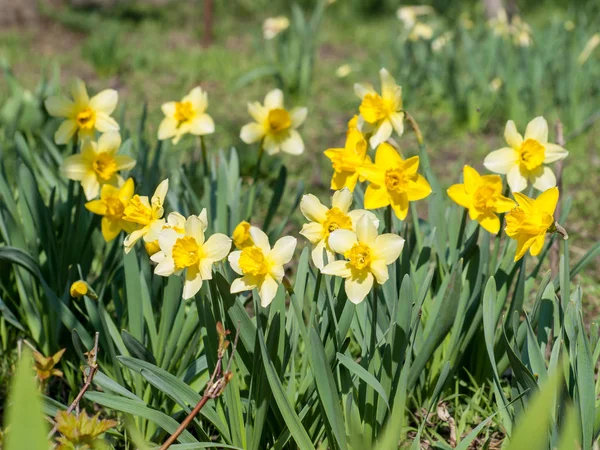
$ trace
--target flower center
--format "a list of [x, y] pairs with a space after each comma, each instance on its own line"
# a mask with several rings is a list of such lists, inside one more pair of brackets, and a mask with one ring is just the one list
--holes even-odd
[[95, 111], [88, 107], [82, 110], [77, 114], [76, 121], [79, 127], [83, 129], [93, 129], [95, 125], [96, 117]]
[[105, 216], [115, 219], [121, 219], [123, 216], [125, 207], [121, 200], [117, 197], [107, 197], [104, 201], [106, 208], [106, 212]]
[[358, 270], [362, 270], [369, 267], [371, 262], [371, 251], [369, 247], [365, 245], [360, 243], [355, 243], [345, 256], [349, 259], [351, 265]]
[[155, 218], [152, 209], [145, 205], [141, 200], [140, 196], [136, 194], [129, 201], [124, 211], [124, 220], [131, 222], [136, 223], [143, 225], [148, 225], [153, 222]]
[[391, 115], [395, 110], [393, 102], [387, 99], [382, 98], [378, 93], [368, 93], [363, 98], [359, 110], [360, 113], [366, 122], [373, 124]]
[[272, 132], [279, 132], [285, 130], [291, 126], [291, 118], [289, 112], [282, 108], [277, 108], [269, 111], [268, 116], [268, 120], [269, 126]]
[[185, 122], [190, 121], [194, 116], [194, 110], [191, 102], [188, 101], [184, 102], [176, 102], [175, 106], [175, 110], [174, 119], [178, 121], [178, 126]]
[[172, 256], [176, 269], [179, 270], [192, 266], [196, 266], [198, 264], [200, 257], [200, 250], [201, 250], [196, 241], [193, 237], [187, 236], [177, 239], [172, 249]]
[[243, 249], [239, 261], [239, 265], [243, 273], [256, 276], [266, 275], [269, 271], [270, 268], [268, 262], [261, 249], [255, 246], [251, 246]]
[[326, 220], [324, 221], [322, 226], [326, 236], [329, 236], [330, 233], [338, 229], [345, 229], [352, 230], [352, 222], [349, 216], [344, 213], [337, 207], [332, 207], [326, 214]]
[[399, 169], [388, 169], [385, 174], [385, 183], [387, 190], [400, 193], [405, 192], [408, 186], [409, 179], [403, 171]]
[[529, 171], [533, 170], [537, 168], [543, 164], [545, 157], [545, 147], [536, 140], [532, 139], [528, 139], [523, 142], [519, 154], [521, 167]]
[[481, 186], [475, 191], [474, 198], [474, 205], [477, 210], [487, 210], [491, 209], [495, 206], [496, 200], [494, 193], [494, 189], [490, 186]]
[[96, 172], [97, 176], [103, 180], [108, 181], [114, 174], [117, 170], [117, 165], [115, 160], [110, 154], [106, 153], [100, 153], [95, 160], [92, 165], [94, 171]]

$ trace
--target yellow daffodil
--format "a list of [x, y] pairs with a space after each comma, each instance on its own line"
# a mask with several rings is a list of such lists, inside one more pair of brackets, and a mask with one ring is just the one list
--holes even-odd
[[[166, 222], [162, 226], [161, 231], [167, 229], [174, 229], [178, 234], [183, 235], [185, 234], [185, 224], [187, 219], [181, 214], [177, 212], [171, 212], [167, 217]], [[148, 255], [151, 256], [160, 251], [160, 247], [158, 239], [154, 241], [144, 243]], [[203, 226], [203, 231], [206, 231], [208, 224], [207, 211], [204, 207], [201, 212], [197, 217], [201, 222]]]
[[164, 211], [163, 207], [165, 198], [168, 190], [168, 179], [164, 179], [158, 186], [155, 191], [151, 201], [145, 196], [134, 195], [128, 203], [124, 211], [124, 220], [129, 221], [142, 227], [130, 233], [124, 240], [125, 253], [128, 253], [139, 239], [143, 238], [145, 242], [152, 242], [158, 240], [158, 235], [166, 221], [163, 218]]
[[366, 209], [375, 209], [391, 205], [397, 217], [402, 220], [406, 218], [410, 201], [420, 200], [428, 196], [431, 192], [431, 187], [425, 178], [417, 173], [419, 165], [419, 156], [414, 156], [404, 160], [391, 145], [384, 143], [378, 147], [374, 164], [359, 167], [359, 174], [370, 182], [365, 192], [364, 205]]
[[527, 126], [524, 137], [519, 134], [513, 121], [507, 121], [504, 136], [505, 140], [509, 146], [492, 152], [484, 159], [484, 166], [490, 171], [501, 174], [506, 174], [508, 184], [513, 192], [519, 192], [526, 188], [529, 180], [537, 190], [544, 191], [556, 185], [556, 178], [551, 169], [544, 165], [566, 158], [569, 152], [558, 145], [548, 142], [548, 126], [546, 120], [540, 116], [532, 120]]
[[331, 233], [338, 229], [355, 230], [357, 222], [363, 215], [367, 215], [377, 228], [380, 222], [374, 214], [368, 211], [360, 209], [349, 211], [353, 198], [351, 191], [347, 187], [334, 193], [331, 200], [331, 209], [325, 206], [312, 194], [304, 195], [300, 204], [301, 213], [311, 222], [304, 224], [300, 233], [313, 244], [312, 257], [313, 262], [317, 268], [321, 269], [324, 267], [323, 252], [325, 250], [328, 262], [333, 261], [335, 256], [328, 243]]
[[183, 135], [188, 133], [200, 136], [214, 133], [215, 126], [212, 117], [206, 113], [208, 105], [207, 93], [199, 87], [195, 87], [188, 95], [178, 102], [173, 101], [163, 104], [161, 108], [165, 116], [159, 127], [158, 134], [158, 139], [163, 140], [173, 138], [173, 143], [177, 144]]
[[410, 33], [408, 39], [414, 42], [421, 40], [429, 40], [433, 37], [434, 31], [432, 27], [424, 23], [417, 22], [412, 28]]
[[508, 212], [516, 206], [514, 201], [502, 195], [502, 190], [503, 186], [501, 177], [497, 175], [485, 175], [481, 176], [476, 170], [469, 166], [464, 166], [463, 173], [463, 184], [457, 184], [450, 186], [447, 192], [451, 199], [459, 205], [468, 209], [471, 220], [477, 220], [484, 229], [491, 233], [497, 233], [500, 229], [500, 220], [496, 214]]
[[280, 16], [276, 17], [271, 17], [264, 20], [262, 27], [264, 40], [270, 40], [274, 38], [279, 34], [289, 28], [290, 23], [289, 19], [285, 16]]
[[356, 227], [356, 233], [350, 230], [340, 229], [333, 231], [329, 237], [329, 244], [332, 250], [344, 256], [345, 260], [334, 261], [325, 266], [322, 271], [323, 274], [339, 276], [345, 279], [345, 289], [348, 299], [355, 304], [359, 303], [366, 297], [373, 287], [374, 279], [379, 284], [383, 284], [389, 279], [388, 265], [392, 264], [399, 256], [403, 248], [404, 239], [396, 234], [387, 233], [378, 236], [376, 226], [367, 215], [363, 215], [358, 221]]
[[56, 427], [61, 436], [57, 438], [58, 445], [55, 450], [94, 449], [108, 448], [100, 436], [110, 429], [116, 426], [118, 422], [111, 420], [99, 420], [99, 413], [92, 417], [88, 416], [86, 412], [82, 411], [77, 414], [59, 411], [55, 418]]
[[126, 155], [116, 155], [121, 143], [121, 138], [118, 132], [110, 132], [102, 135], [97, 142], [90, 140], [85, 140], [82, 146], [81, 153], [72, 155], [66, 158], [61, 166], [61, 171], [65, 177], [80, 182], [88, 201], [97, 197], [101, 186], [105, 184], [115, 185], [122, 184], [122, 179], [117, 172], [124, 170], [128, 170], [134, 167], [136, 163], [134, 159]]
[[85, 281], [81, 280], [76, 280], [78, 281], [73, 282], [71, 286], [70, 287], [70, 296], [74, 298], [82, 297], [83, 296], [87, 294], [89, 289], [88, 285]]
[[351, 129], [349, 123], [349, 129], [344, 148], [330, 148], [324, 152], [325, 156], [331, 160], [334, 171], [331, 182], [331, 189], [338, 190], [346, 187], [353, 192], [359, 178], [358, 168], [365, 164], [371, 163], [371, 159], [367, 154], [367, 144], [361, 132], [355, 129]]
[[75, 80], [71, 89], [72, 100], [62, 96], [52, 96], [45, 100], [46, 109], [51, 116], [67, 118], [59, 127], [55, 134], [54, 139], [57, 144], [66, 144], [77, 133], [80, 140], [87, 138], [94, 139], [96, 130], [103, 133], [119, 130], [119, 124], [110, 116], [114, 111], [118, 101], [118, 92], [112, 89], [105, 89], [90, 99], [82, 79]]
[[103, 216], [101, 223], [101, 232], [106, 242], [110, 242], [117, 237], [121, 230], [129, 233], [135, 230], [136, 225], [123, 219], [125, 208], [132, 197], [134, 193], [134, 180], [130, 178], [119, 188], [106, 184], [102, 186], [100, 193], [100, 199], [90, 201], [85, 204], [86, 209], [95, 214]]
[[250, 246], [254, 246], [250, 233], [251, 224], [246, 221], [241, 221], [235, 228], [232, 234], [232, 239], [236, 248], [240, 250]]
[[266, 307], [271, 303], [284, 276], [284, 270], [283, 266], [291, 260], [297, 243], [296, 238], [288, 236], [279, 239], [271, 249], [267, 235], [257, 227], [252, 226], [249, 231], [254, 245], [231, 253], [228, 259], [233, 270], [243, 277], [235, 279], [231, 285], [231, 294], [258, 288], [262, 307]]
[[373, 133], [369, 141], [372, 148], [376, 148], [383, 142], [390, 138], [393, 130], [400, 136], [403, 134], [404, 127], [403, 123], [404, 117], [402, 110], [402, 88], [396, 84], [394, 79], [387, 70], [382, 68], [380, 72], [382, 91], [380, 96], [371, 85], [355, 84], [355, 92], [362, 100], [359, 108], [360, 116], [358, 122], [358, 129], [364, 133]]
[[296, 107], [289, 111], [284, 108], [283, 91], [276, 89], [267, 94], [263, 106], [258, 102], [248, 103], [248, 110], [255, 122], [244, 125], [241, 130], [240, 137], [245, 143], [249, 144], [263, 140], [264, 149], [270, 156], [280, 151], [295, 155], [301, 154], [304, 150], [304, 143], [297, 129], [306, 120], [308, 110], [304, 107]]
[[348, 136], [351, 132], [356, 131], [358, 131], [358, 121], [359, 115], [355, 115], [348, 121], [347, 126], [347, 131], [346, 135]]
[[160, 231], [158, 240], [161, 251], [154, 254], [151, 258], [157, 264], [154, 274], [162, 276], [179, 275], [185, 270], [185, 281], [183, 291], [183, 298], [188, 299], [193, 297], [200, 289], [204, 280], [212, 280], [212, 268], [213, 264], [225, 258], [231, 249], [231, 239], [226, 235], [219, 233], [214, 234], [207, 239], [205, 237], [206, 224], [201, 221], [198, 216], [190, 216], [185, 223], [185, 231], [183, 235], [172, 228], [167, 228]]
[[545, 191], [534, 200], [520, 193], [514, 193], [515, 198], [519, 206], [511, 211], [506, 215], [506, 224], [505, 231], [508, 237], [517, 240], [517, 248], [514, 261], [520, 260], [529, 249], [532, 256], [538, 255], [541, 251], [543, 247], [546, 233], [554, 227], [555, 221], [553, 216], [556, 208], [559, 196], [558, 188], [554, 187]]
[[62, 349], [50, 357], [46, 357], [37, 351], [33, 351], [34, 363], [34, 368], [36, 372], [36, 376], [41, 383], [53, 376], [62, 377], [64, 372], [54, 367], [59, 363], [66, 349]]
[[403, 23], [406, 28], [412, 28], [415, 24], [419, 16], [427, 15], [431, 15], [435, 14], [435, 10], [431, 6], [425, 5], [419, 5], [417, 6], [404, 6], [399, 8], [396, 12], [398, 19], [403, 22]]

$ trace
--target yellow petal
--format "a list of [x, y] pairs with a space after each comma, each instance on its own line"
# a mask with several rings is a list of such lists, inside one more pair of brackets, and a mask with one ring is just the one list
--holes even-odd
[[548, 214], [553, 215], [556, 208], [559, 197], [559, 191], [557, 187], [552, 188], [547, 190], [538, 196], [534, 202], [535, 207], [544, 212]]
[[494, 212], [499, 213], [504, 213], [509, 211], [516, 207], [516, 205], [514, 201], [504, 196], [501, 195], [496, 198], [495, 208], [494, 206]]
[[173, 118], [175, 114], [176, 110], [176, 102], [173, 101], [162, 104], [161, 109], [164, 115], [168, 118]]
[[389, 194], [387, 190], [384, 186], [378, 187], [371, 184], [367, 188], [365, 194], [364, 201], [364, 205], [366, 209], [377, 209], [386, 206], [390, 204], [390, 199]]
[[258, 123], [250, 123], [243, 126], [240, 133], [240, 137], [242, 141], [248, 144], [253, 144], [251, 143], [257, 142], [264, 137], [264, 129], [262, 125]]
[[529, 249], [532, 245], [536, 237], [527, 235], [522, 235], [517, 238], [517, 248], [516, 253], [514, 259], [515, 262], [521, 259]]
[[537, 256], [541, 251], [544, 245], [545, 241], [545, 233], [537, 236], [533, 242], [532, 246], [531, 244], [530, 252], [532, 256]]
[[128, 178], [120, 189], [118, 195], [121, 201], [126, 202], [133, 196], [134, 192], [134, 181], [132, 178]]
[[264, 106], [269, 109], [283, 108], [283, 92], [279, 89], [275, 89], [266, 94], [264, 102]]
[[281, 151], [293, 155], [301, 155], [304, 151], [304, 143], [298, 131], [294, 130], [289, 130], [286, 137], [281, 142]]
[[204, 113], [208, 107], [208, 103], [207, 92], [200, 87], [194, 87], [190, 92], [184, 99], [182, 99], [183, 102], [187, 101], [191, 102], [195, 110], [200, 114]]
[[416, 201], [425, 198], [430, 195], [432, 191], [431, 187], [425, 178], [422, 175], [418, 174], [416, 180], [411, 180], [408, 185], [406, 193], [408, 200], [412, 201]]
[[534, 200], [525, 195], [518, 192], [514, 192], [513, 195], [518, 204], [525, 212], [529, 212], [533, 209], [534, 205]]
[[385, 175], [386, 169], [376, 164], [366, 164], [356, 168], [359, 175], [368, 181], [378, 186], [384, 186], [385, 182]]
[[403, 161], [401, 157], [398, 153], [396, 149], [389, 144], [383, 143], [377, 148], [375, 160], [375, 165], [382, 170], [386, 170], [396, 168], [401, 165]]
[[79, 181], [83, 179], [86, 175], [93, 172], [91, 167], [87, 163], [83, 155], [81, 154], [77, 154], [66, 157], [62, 164], [60, 169], [62, 174], [69, 179]]
[[101, 231], [104, 238], [106, 242], [109, 242], [116, 238], [121, 231], [120, 220], [112, 219], [108, 217], [103, 217], [101, 223]]
[[191, 123], [191, 133], [195, 135], [206, 135], [214, 133], [215, 129], [215, 125], [212, 117], [207, 114], [202, 114], [194, 119]]
[[45, 106], [48, 112], [51, 116], [58, 117], [72, 117], [75, 113], [75, 106], [73, 102], [66, 97], [58, 96], [53, 96], [46, 99]]
[[102, 91], [90, 99], [89, 105], [93, 110], [102, 112], [108, 115], [112, 114], [116, 107], [118, 100], [118, 92], [113, 89], [107, 89]]
[[463, 166], [463, 175], [465, 190], [470, 193], [474, 192], [481, 184], [481, 177], [477, 171], [473, 168], [467, 165]]
[[102, 215], [102, 216], [106, 214], [107, 208], [105, 202], [101, 200], [93, 200], [91, 201], [86, 203], [85, 205], [86, 209], [87, 209], [91, 212], [98, 215]]
[[447, 193], [450, 198], [456, 203], [460, 206], [466, 208], [470, 208], [472, 204], [472, 197], [466, 192], [464, 184], [456, 184], [451, 186], [447, 189]]
[[89, 103], [89, 97], [84, 82], [78, 78], [73, 81], [71, 88], [71, 93], [75, 103], [79, 107], [87, 107]]
[[390, 138], [393, 129], [392, 125], [390, 121], [385, 118], [376, 128], [374, 132], [369, 141], [372, 148], [378, 148], [381, 144], [385, 143], [386, 140]]
[[133, 168], [136, 164], [136, 160], [126, 155], [116, 155], [114, 158], [115, 162], [117, 166], [117, 170], [129, 170]]
[[168, 191], [169, 184], [169, 180], [165, 179], [158, 185], [155, 191], [151, 201], [153, 206], [156, 205], [163, 206], [165, 198]]
[[54, 138], [55, 142], [60, 145], [61, 144], [67, 144], [74, 136], [78, 129], [77, 123], [73, 120], [68, 119], [62, 122], [61, 124], [55, 133]]
[[406, 217], [408, 212], [409, 202], [407, 195], [404, 193], [393, 193], [390, 198], [392, 207], [396, 215], [400, 220], [404, 220]]
[[478, 217], [478, 221], [483, 228], [490, 233], [497, 234], [500, 228], [500, 220], [495, 214], [491, 213], [486, 213], [488, 214], [483, 214]]
[[105, 152], [113, 154], [117, 152], [117, 151], [121, 145], [122, 141], [119, 131], [111, 131], [101, 135], [97, 142], [97, 151], [101, 152]]

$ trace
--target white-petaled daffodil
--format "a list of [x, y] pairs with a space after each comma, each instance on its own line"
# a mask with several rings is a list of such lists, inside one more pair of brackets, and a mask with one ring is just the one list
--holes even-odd
[[110, 89], [103, 90], [90, 99], [84, 82], [79, 79], [75, 79], [71, 88], [72, 100], [64, 96], [52, 96], [46, 99], [45, 104], [48, 113], [52, 116], [65, 118], [55, 133], [54, 139], [57, 144], [66, 144], [76, 133], [81, 141], [87, 138], [94, 139], [96, 130], [103, 133], [119, 130], [119, 125], [111, 116], [115, 109], [118, 101], [118, 94], [116, 90]]
[[305, 120], [307, 116], [307, 107], [297, 107], [288, 111], [284, 106], [283, 91], [276, 89], [269, 92], [266, 96], [263, 105], [258, 102], [248, 103], [248, 110], [255, 122], [244, 125], [241, 130], [240, 137], [245, 143], [250, 144], [263, 140], [263, 148], [270, 156], [281, 151], [294, 155], [301, 154], [304, 150], [304, 143], [297, 129]]
[[347, 187], [334, 193], [331, 199], [332, 208], [328, 208], [321, 203], [316, 196], [309, 194], [303, 196], [300, 205], [301, 212], [310, 222], [303, 225], [300, 233], [313, 244], [312, 257], [313, 262], [318, 269], [324, 268], [323, 250], [327, 256], [327, 262], [333, 261], [335, 256], [328, 243], [331, 233], [338, 229], [355, 230], [357, 222], [363, 215], [367, 215], [377, 228], [380, 222], [373, 213], [362, 209], [349, 211], [354, 197]]
[[163, 104], [161, 108], [165, 116], [159, 127], [158, 134], [158, 139], [163, 140], [173, 138], [173, 144], [177, 144], [183, 135], [188, 133], [200, 136], [206, 135], [214, 133], [215, 127], [213, 119], [206, 112], [208, 105], [207, 93], [199, 87], [196, 87], [179, 102], [174, 101]]
[[330, 263], [323, 268], [322, 274], [339, 276], [345, 279], [345, 289], [348, 299], [355, 304], [361, 303], [371, 290], [375, 281], [380, 285], [385, 283], [389, 278], [388, 265], [392, 264], [399, 256], [403, 248], [404, 239], [398, 235], [389, 233], [380, 235], [377, 234], [377, 228], [367, 215], [363, 215], [358, 221], [355, 232], [350, 230], [338, 229], [329, 235], [329, 245], [333, 251], [344, 256], [345, 260], [339, 260]]
[[382, 89], [381, 94], [377, 93], [372, 85], [364, 84], [355, 84], [355, 92], [362, 99], [359, 109], [360, 115], [358, 121], [358, 129], [365, 134], [372, 133], [369, 141], [372, 148], [375, 149], [382, 143], [389, 139], [394, 129], [399, 136], [403, 135], [404, 127], [403, 123], [404, 117], [402, 110], [402, 88], [396, 84], [395, 80], [385, 68], [380, 69], [380, 76]]
[[83, 142], [81, 152], [65, 158], [60, 169], [64, 176], [72, 180], [79, 181], [84, 191], [86, 199], [89, 201], [97, 197], [101, 186], [105, 184], [116, 186], [122, 184], [123, 180], [117, 172], [124, 170], [128, 170], [134, 167], [136, 163], [134, 159], [126, 155], [116, 155], [121, 143], [121, 135], [117, 132], [110, 132], [101, 135], [97, 142], [87, 139]]
[[508, 184], [512, 192], [520, 192], [527, 187], [529, 180], [535, 188], [541, 191], [545, 191], [556, 186], [556, 178], [552, 170], [545, 165], [568, 157], [568, 151], [558, 145], [548, 142], [548, 125], [545, 119], [540, 116], [532, 120], [527, 126], [524, 137], [518, 133], [514, 122], [509, 120], [506, 125], [504, 136], [505, 140], [509, 146], [494, 151], [487, 155], [484, 161], [484, 167], [493, 172], [506, 175]]
[[125, 253], [130, 251], [138, 240], [143, 238], [146, 243], [157, 241], [159, 233], [165, 224], [163, 217], [164, 211], [163, 207], [169, 184], [168, 179], [164, 179], [157, 187], [150, 201], [147, 196], [134, 195], [129, 201], [125, 209], [123, 219], [141, 226], [127, 236], [124, 241]]
[[231, 239], [224, 234], [216, 233], [205, 239], [205, 232], [207, 224], [197, 216], [190, 216], [185, 222], [183, 235], [173, 228], [165, 228], [161, 230], [158, 236], [160, 251], [151, 256], [151, 260], [157, 263], [154, 273], [161, 276], [179, 275], [185, 270], [185, 280], [182, 298], [187, 299], [192, 298], [200, 289], [204, 280], [212, 279], [212, 268], [213, 264], [225, 258], [231, 249]]
[[233, 270], [243, 277], [235, 279], [231, 285], [230, 293], [236, 293], [258, 288], [261, 304], [264, 308], [271, 303], [284, 276], [284, 267], [292, 258], [297, 242], [296, 238], [289, 236], [281, 237], [271, 249], [267, 235], [257, 227], [250, 226], [250, 235], [254, 245], [246, 247], [241, 250], [232, 252], [228, 259]]

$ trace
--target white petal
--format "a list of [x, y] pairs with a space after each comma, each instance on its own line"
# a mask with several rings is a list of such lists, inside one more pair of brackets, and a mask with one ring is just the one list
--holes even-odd
[[112, 114], [116, 107], [118, 100], [118, 91], [111, 89], [107, 89], [102, 91], [90, 99], [90, 106], [93, 110], [102, 112], [108, 115]]
[[381, 285], [385, 283], [389, 279], [389, 275], [388, 268], [386, 264], [382, 259], [378, 259], [371, 262], [370, 268], [372, 273], [375, 277], [377, 283]]
[[166, 277], [172, 275], [175, 271], [175, 266], [174, 261], [172, 257], [166, 257], [161, 261], [159, 262], [155, 268], [154, 274]]
[[337, 191], [333, 194], [331, 203], [333, 207], [340, 209], [342, 212], [347, 213], [352, 203], [353, 199], [353, 195], [351, 191], [347, 188], [342, 189]]
[[304, 143], [298, 131], [292, 129], [288, 131], [287, 137], [281, 141], [281, 151], [289, 154], [296, 155], [302, 154], [304, 150]]
[[158, 185], [155, 191], [151, 200], [153, 205], [158, 205], [163, 206], [165, 198], [168, 191], [169, 184], [169, 180], [165, 179]]
[[86, 199], [89, 201], [92, 200], [98, 196], [100, 185], [95, 175], [93, 174], [86, 174], [81, 181], [81, 185], [84, 191]]
[[165, 228], [160, 231], [158, 235], [158, 243], [161, 251], [168, 255], [172, 254], [172, 248], [175, 243], [182, 235], [175, 230], [171, 228]]
[[97, 112], [96, 117], [95, 128], [99, 131], [105, 133], [111, 131], [118, 131], [120, 128], [117, 122], [113, 118], [102, 112]]
[[321, 271], [323, 274], [328, 275], [338, 276], [343, 278], [347, 278], [351, 276], [352, 270], [348, 261], [344, 261], [338, 260], [339, 261], [334, 261], [326, 265]]
[[159, 126], [158, 133], [158, 139], [163, 140], [168, 139], [176, 135], [178, 130], [177, 129], [178, 122], [172, 117], [165, 117], [161, 122]]
[[404, 113], [396, 112], [398, 113], [395, 113], [391, 114], [389, 118], [396, 133], [400, 136], [403, 134], [404, 130]]
[[403, 248], [405, 240], [401, 237], [394, 234], [388, 233], [376, 237], [374, 246], [373, 247], [373, 256], [375, 259], [382, 260], [388, 265], [393, 263], [399, 256]]
[[153, 242], [158, 240], [160, 232], [164, 229], [165, 221], [164, 219], [156, 220], [146, 227], [145, 227], [147, 231], [144, 235], [144, 242]]
[[536, 140], [542, 144], [546, 144], [548, 141], [548, 125], [546, 120], [543, 116], [538, 116], [530, 122], [527, 126], [525, 133], [524, 140], [531, 139]]
[[255, 226], [251, 226], [249, 232], [253, 242], [256, 246], [262, 250], [265, 255], [269, 253], [271, 249], [269, 242], [268, 237], [262, 230]]
[[143, 237], [147, 232], [147, 228], [145, 226], [144, 228], [131, 232], [130, 234], [125, 237], [124, 241], [125, 253], [129, 253], [129, 252], [133, 247], [137, 241]]
[[515, 149], [519, 149], [521, 146], [523, 141], [523, 137], [518, 132], [515, 124], [512, 120], [508, 120], [505, 127], [504, 138], [506, 142], [511, 148]]
[[391, 99], [395, 97], [395, 94], [397, 86], [395, 79], [391, 75], [385, 68], [382, 68], [379, 73], [381, 82], [382, 90], [382, 97], [387, 99]]
[[274, 89], [268, 93], [265, 97], [264, 103], [265, 107], [269, 110], [279, 108], [283, 108], [283, 92], [279, 89]]
[[282, 266], [290, 261], [293, 256], [296, 246], [298, 240], [294, 237], [290, 236], [286, 236], [281, 238], [276, 242], [268, 255], [271, 260], [277, 265], [281, 265]]
[[351, 249], [353, 245], [357, 243], [357, 237], [355, 233], [350, 230], [341, 229], [337, 229], [331, 233], [328, 240], [328, 244], [331, 249], [335, 252], [340, 254], [344, 254]]
[[[207, 257], [214, 261], [219, 261], [223, 259], [228, 255], [231, 248], [231, 239], [227, 236], [221, 233], [217, 233], [210, 236], [206, 241], [202, 247]], [[201, 223], [199, 219], [197, 220]]]
[[201, 87], [194, 87], [190, 92], [182, 101], [190, 101], [195, 109], [198, 113], [203, 113], [207, 109], [208, 105], [207, 92], [203, 91]]
[[377, 236], [377, 229], [373, 223], [368, 216], [364, 215], [357, 221], [356, 227], [356, 235], [359, 242], [364, 244], [372, 248], [375, 244]]
[[270, 155], [274, 155], [280, 152], [281, 146], [280, 140], [273, 135], [270, 134], [265, 136], [263, 143], [263, 147], [267, 154]]
[[46, 109], [51, 116], [58, 117], [69, 117], [74, 114], [75, 106], [73, 102], [66, 97], [58, 96], [53, 96], [46, 99], [45, 104]]
[[248, 112], [257, 123], [260, 124], [264, 122], [268, 115], [268, 109], [266, 108], [258, 102], [248, 103]]
[[73, 180], [80, 181], [91, 171], [91, 167], [87, 163], [83, 155], [81, 154], [75, 154], [65, 158], [60, 168], [61, 173], [67, 178]]
[[61, 144], [65, 144], [70, 141], [77, 131], [78, 127], [77, 123], [73, 120], [64, 120], [61, 124], [55, 133], [54, 138], [55, 142], [60, 145]]
[[81, 79], [78, 78], [73, 81], [71, 88], [71, 93], [75, 103], [77, 106], [86, 107], [89, 105], [89, 98], [86, 87], [84, 83]]
[[203, 224], [205, 231], [208, 227], [208, 222], [207, 209], [205, 208], [204, 207], [198, 216], [198, 217]]
[[175, 115], [176, 109], [176, 102], [173, 101], [162, 104], [161, 109], [163, 113], [166, 117], [171, 118]]
[[569, 152], [567, 150], [556, 144], [547, 143], [545, 146], [545, 156], [544, 163], [552, 163], [564, 159], [568, 156]]
[[258, 123], [250, 123], [243, 126], [240, 133], [240, 137], [244, 143], [251, 144], [257, 142], [264, 137], [264, 129], [262, 125]]
[[311, 252], [311, 255], [313, 263], [318, 269], [323, 269], [324, 265], [323, 253], [326, 249], [325, 244], [325, 240], [321, 238], [313, 248]]
[[170, 227], [183, 229], [185, 226], [186, 218], [181, 214], [177, 212], [170, 212], [167, 218], [167, 225]]
[[316, 222], [311, 222], [304, 224], [300, 233], [304, 237], [314, 244], [322, 240], [323, 238], [323, 228], [321, 224]]
[[228, 260], [232, 269], [235, 272], [240, 275], [243, 275], [243, 271], [241, 269], [239, 265], [239, 260], [242, 252], [240, 251], [232, 251], [228, 256]]
[[364, 299], [372, 289], [374, 276], [370, 273], [367, 274], [358, 278], [347, 278], [345, 282], [345, 290], [348, 298], [352, 303], [357, 304], [364, 300]]
[[194, 238], [199, 245], [204, 244], [205, 239], [204, 232], [204, 228], [202, 223], [198, 217], [192, 215], [186, 220], [185, 229], [186, 236], [190, 236]]
[[203, 280], [201, 276], [200, 271], [192, 272], [188, 269], [186, 276], [186, 280], [184, 284], [182, 296], [183, 299], [189, 299], [194, 297], [200, 289], [202, 285]]
[[379, 125], [369, 141], [372, 148], [375, 149], [382, 143], [386, 141], [391, 136], [393, 128], [390, 121], [385, 118]]
[[507, 182], [512, 192], [520, 192], [527, 187], [527, 178], [521, 174], [520, 169], [518, 165], [515, 165], [507, 174]]
[[113, 131], [102, 134], [98, 140], [97, 145], [97, 150], [100, 152], [114, 153], [118, 150], [121, 145], [122, 140], [119, 131]]
[[556, 186], [557, 181], [555, 176], [552, 170], [548, 167], [544, 166], [541, 175], [537, 176], [533, 181], [534, 188], [542, 192], [547, 190]]
[[268, 306], [272, 301], [277, 293], [279, 285], [271, 276], [267, 275], [262, 282], [259, 287], [259, 294], [261, 302], [261, 306], [264, 307]]
[[307, 116], [308, 111], [306, 107], [298, 107], [291, 109], [290, 113], [291, 125], [293, 129], [297, 128], [303, 124]]
[[361, 99], [366, 95], [371, 93], [375, 93], [375, 91], [372, 85], [368, 84], [364, 84], [356, 83], [354, 86], [354, 90], [357, 96], [361, 98]]
[[501, 149], [493, 151], [486, 156], [483, 163], [486, 168], [492, 172], [502, 174], [506, 174], [516, 166], [518, 170], [518, 159], [519, 157], [516, 151], [511, 148], [506, 147]]
[[365, 210], [361, 209], [357, 209], [349, 212], [348, 215], [352, 222], [353, 230], [356, 231], [356, 226], [360, 218], [365, 215], [369, 218], [376, 228], [378, 228], [380, 222], [376, 215], [370, 211]]
[[202, 114], [194, 119], [191, 124], [191, 133], [195, 135], [205, 135], [213, 133], [215, 129], [215, 125], [213, 119], [207, 114]]
[[309, 220], [313, 222], [321, 223], [325, 221], [327, 216], [328, 208], [323, 205], [318, 199], [317, 197], [312, 194], [307, 194], [302, 197], [300, 205], [300, 209], [303, 215]]
[[248, 275], [243, 276], [243, 277], [235, 279], [232, 283], [230, 287], [230, 293], [236, 293], [245, 291], [249, 291], [257, 287], [257, 282], [256, 278]]

